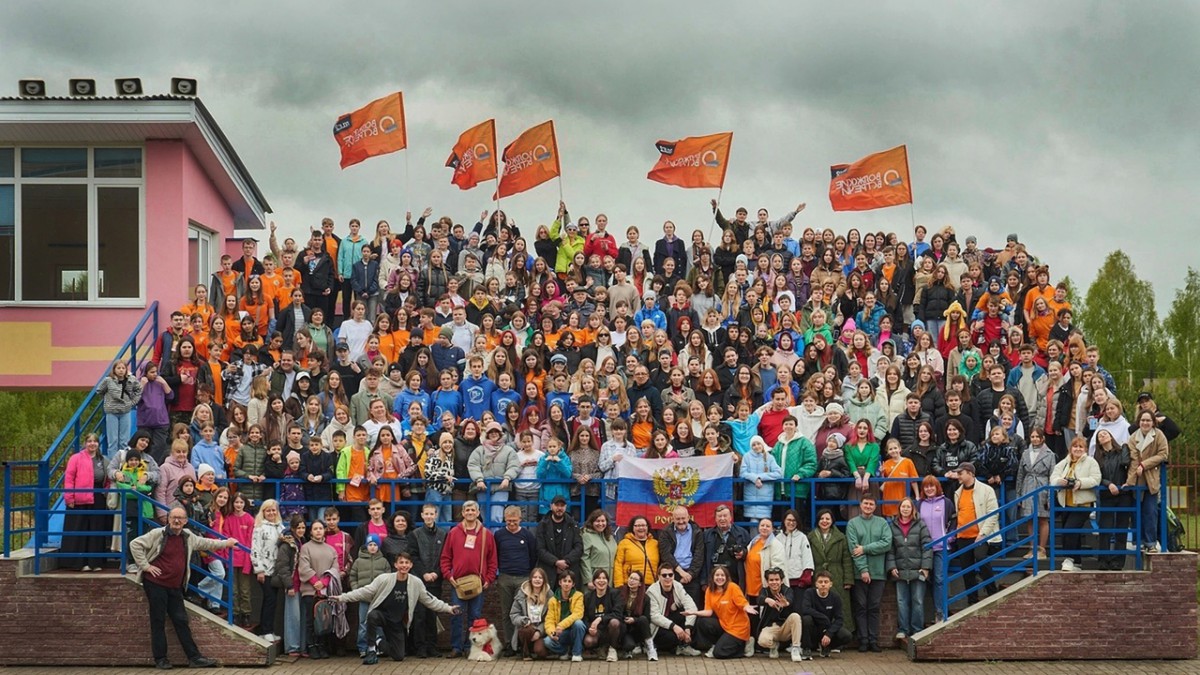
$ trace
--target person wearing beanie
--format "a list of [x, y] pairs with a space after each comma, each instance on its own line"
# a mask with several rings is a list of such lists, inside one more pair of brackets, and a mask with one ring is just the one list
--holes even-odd
[[456, 369], [460, 373], [464, 372], [462, 362], [465, 357], [465, 352], [453, 344], [454, 329], [452, 325], [446, 324], [439, 329], [435, 343], [430, 348], [434, 364], [438, 371], [450, 368]]
[[[388, 573], [391, 567], [381, 549], [381, 540], [378, 534], [371, 533], [366, 537], [357, 557], [351, 566], [349, 574], [350, 589], [353, 591], [367, 587], [377, 578]], [[357, 642], [360, 658], [366, 658], [368, 654], [367, 627], [368, 602], [360, 602], [358, 608], [358, 629]]]

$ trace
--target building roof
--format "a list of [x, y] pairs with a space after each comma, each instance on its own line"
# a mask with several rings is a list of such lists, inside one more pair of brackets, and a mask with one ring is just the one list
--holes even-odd
[[183, 140], [191, 150], [233, 212], [236, 227], [240, 229], [262, 229], [271, 208], [236, 151], [207, 108], [199, 98], [168, 95], [117, 97], [0, 97], [0, 143], [115, 143], [170, 139]]

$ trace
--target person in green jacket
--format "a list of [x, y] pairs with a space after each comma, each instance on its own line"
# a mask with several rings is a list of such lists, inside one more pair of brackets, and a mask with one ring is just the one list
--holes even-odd
[[876, 500], [873, 496], [865, 495], [859, 501], [860, 514], [847, 522], [846, 535], [857, 579], [854, 583], [853, 592], [858, 633], [859, 651], [881, 652], [879, 644], [880, 608], [886, 584], [885, 570], [887, 553], [892, 549], [892, 533], [890, 525], [884, 518], [875, 516]]
[[[579, 232], [579, 225], [575, 222], [571, 221], [564, 202], [560, 202], [558, 217], [552, 225], [550, 232], [550, 238], [558, 243], [555, 271], [561, 274], [567, 273], [576, 253], [582, 252], [585, 244], [585, 239]], [[565, 226], [567, 236], [562, 236], [561, 232]]]
[[782, 471], [785, 480], [777, 481], [777, 499], [782, 500], [793, 498], [798, 513], [807, 515], [810, 511], [808, 501], [811, 487], [806, 480], [816, 474], [818, 464], [815, 446], [808, 438], [798, 432], [798, 420], [790, 414], [783, 419], [782, 430], [772, 450], [775, 459]]

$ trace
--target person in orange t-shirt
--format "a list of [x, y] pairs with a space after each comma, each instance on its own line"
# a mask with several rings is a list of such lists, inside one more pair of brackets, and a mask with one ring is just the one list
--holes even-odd
[[899, 502], [910, 493], [919, 492], [919, 481], [906, 482], [899, 479], [916, 479], [920, 477], [915, 465], [910, 458], [902, 457], [902, 448], [898, 438], [889, 438], [886, 445], [886, 454], [888, 458], [881, 467], [881, 477], [894, 480], [884, 481], [882, 489], [882, 504], [880, 508], [882, 515], [886, 517], [892, 517], [898, 514]]
[[194, 315], [199, 314], [206, 325], [211, 321], [211, 317], [216, 314], [216, 309], [208, 300], [209, 296], [208, 289], [202, 284], [197, 284], [194, 289], [194, 297], [193, 301], [182, 306], [180, 310], [185, 316], [190, 318]]
[[730, 581], [728, 569], [723, 565], [716, 565], [712, 570], [709, 583], [705, 591], [704, 610], [685, 610], [683, 614], [697, 616], [695, 645], [697, 649], [707, 650], [706, 656], [718, 659], [730, 659], [744, 656], [748, 650], [752, 651], [750, 615], [757, 615], [757, 610], [749, 602], [737, 584]]

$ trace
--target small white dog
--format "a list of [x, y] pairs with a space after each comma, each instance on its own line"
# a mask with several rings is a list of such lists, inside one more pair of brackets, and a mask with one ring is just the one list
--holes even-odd
[[479, 618], [470, 626], [469, 635], [471, 646], [468, 657], [468, 661], [488, 662], [498, 660], [502, 646], [496, 628], [485, 619]]

